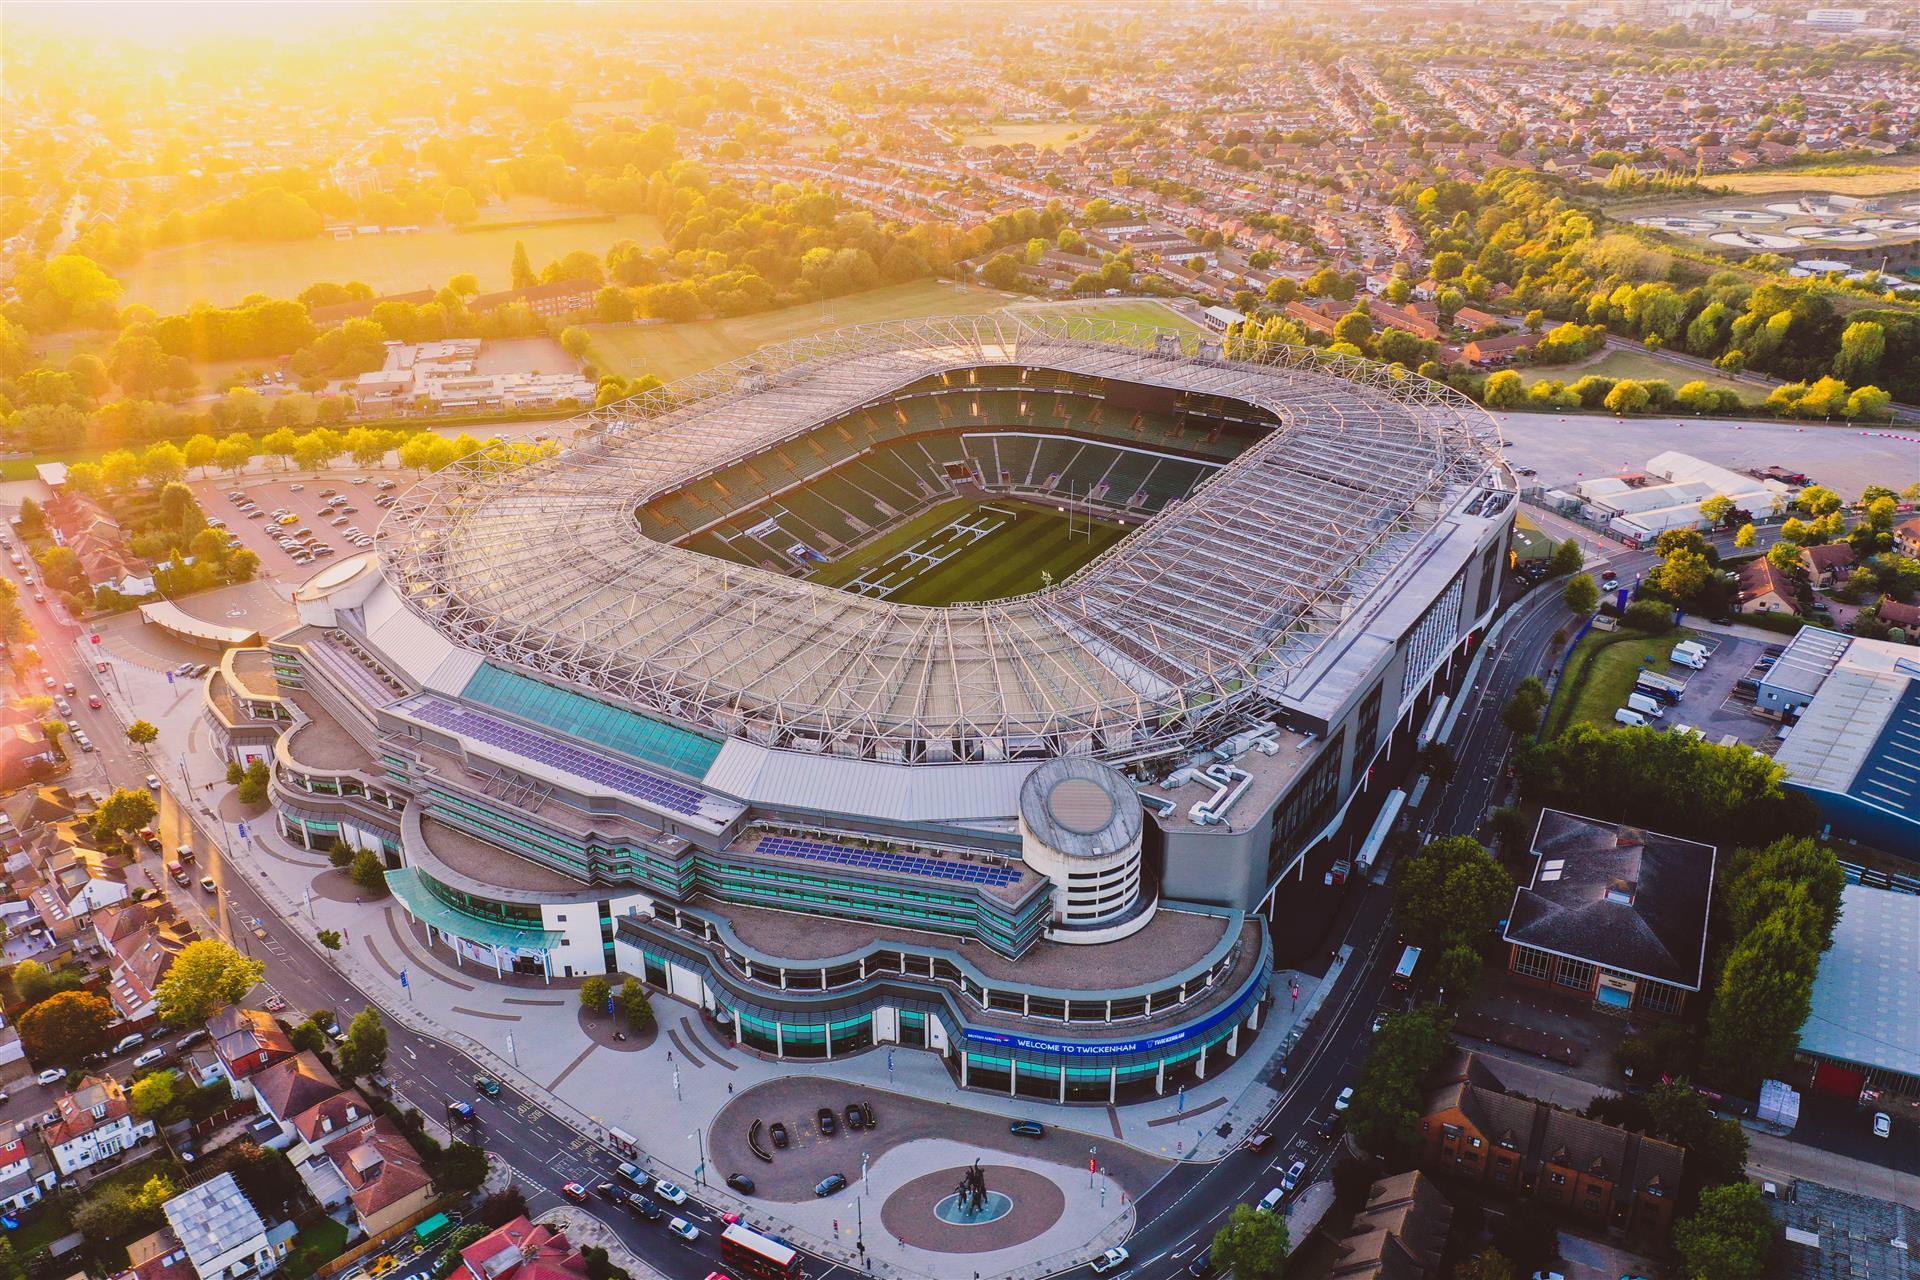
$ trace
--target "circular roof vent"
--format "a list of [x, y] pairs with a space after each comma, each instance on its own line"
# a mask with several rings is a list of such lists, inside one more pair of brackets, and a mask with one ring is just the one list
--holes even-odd
[[1143, 821], [1141, 805], [1129, 781], [1114, 768], [1089, 757], [1052, 759], [1033, 770], [1022, 783], [1019, 812], [1028, 831], [1044, 845], [1066, 857], [1105, 857], [1139, 840]]

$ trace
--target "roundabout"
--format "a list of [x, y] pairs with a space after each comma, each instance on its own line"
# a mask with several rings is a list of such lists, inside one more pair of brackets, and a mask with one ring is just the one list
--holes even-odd
[[964, 1197], [960, 1188], [969, 1169], [957, 1165], [912, 1178], [885, 1196], [881, 1209], [882, 1224], [891, 1235], [914, 1248], [939, 1253], [984, 1253], [1013, 1248], [1037, 1239], [1063, 1220], [1067, 1198], [1057, 1181], [1036, 1169], [1004, 1164], [984, 1165], [987, 1203], [973, 1218], [963, 1214]]

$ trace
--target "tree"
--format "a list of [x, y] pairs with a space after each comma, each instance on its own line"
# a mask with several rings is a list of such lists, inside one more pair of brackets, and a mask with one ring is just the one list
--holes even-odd
[[103, 843], [115, 842], [123, 832], [144, 828], [153, 821], [159, 809], [152, 794], [144, 788], [138, 790], [121, 788], [115, 791], [95, 811], [92, 824], [95, 839]]
[[1651, 396], [1645, 386], [1633, 379], [1621, 379], [1608, 391], [1602, 403], [1604, 407], [1618, 415], [1632, 414], [1646, 411], [1651, 401]]
[[1503, 725], [1517, 736], [1530, 736], [1538, 730], [1545, 703], [1544, 690], [1537, 678], [1528, 677], [1531, 683], [1524, 682], [1507, 701], [1500, 714]]
[[593, 1015], [607, 1012], [612, 992], [609, 982], [604, 977], [594, 976], [588, 978], [581, 987], [579, 997], [583, 1010]]
[[1801, 566], [1801, 550], [1798, 544], [1783, 538], [1768, 549], [1765, 557], [1774, 567], [1784, 573], [1791, 574]]
[[1447, 1030], [1430, 1007], [1390, 1015], [1374, 1039], [1354, 1086], [1354, 1096], [1347, 1115], [1352, 1132], [1366, 1150], [1391, 1158], [1410, 1149], [1417, 1138], [1424, 1078], [1439, 1061], [1447, 1046]]
[[1508, 408], [1521, 404], [1525, 394], [1524, 382], [1520, 374], [1512, 370], [1502, 370], [1489, 375], [1482, 387], [1482, 397], [1486, 406], [1498, 408]]
[[336, 835], [329, 843], [327, 854], [330, 865], [337, 869], [346, 869], [350, 867], [358, 850]]
[[1226, 1221], [1214, 1234], [1210, 1254], [1217, 1270], [1230, 1273], [1241, 1280], [1277, 1280], [1283, 1273], [1290, 1246], [1285, 1219], [1281, 1215], [1243, 1203], [1236, 1205]]
[[106, 1047], [108, 1027], [115, 1017], [112, 1007], [105, 999], [84, 991], [69, 991], [52, 995], [20, 1015], [18, 1026], [23, 1044], [29, 1056], [38, 1062], [72, 1066], [87, 1056]]
[[378, 1072], [384, 1064], [388, 1050], [388, 1031], [377, 1013], [370, 1007], [355, 1015], [348, 1026], [345, 1040], [341, 1047], [339, 1060], [342, 1071], [352, 1076], [367, 1076]]
[[172, 1105], [176, 1097], [177, 1073], [167, 1070], [154, 1072], [134, 1082], [128, 1091], [128, 1097], [135, 1112], [144, 1117], [155, 1117]]
[[264, 962], [243, 955], [230, 944], [216, 939], [202, 939], [189, 944], [179, 953], [156, 989], [157, 1010], [161, 1020], [174, 1027], [201, 1027], [215, 1013], [240, 1001], [264, 976]]
[[1514, 1270], [1511, 1262], [1496, 1249], [1490, 1248], [1455, 1266], [1452, 1272], [1454, 1280], [1513, 1280]]
[[380, 854], [370, 849], [359, 850], [352, 863], [349, 874], [355, 884], [367, 893], [377, 898], [386, 896], [390, 892], [386, 877], [386, 866]]
[[319, 1053], [327, 1048], [328, 1040], [325, 1028], [310, 1018], [290, 1028], [289, 1039], [295, 1049], [300, 1052]]
[[619, 993], [620, 1007], [630, 1029], [637, 1033], [644, 1033], [653, 1029], [656, 1024], [656, 1017], [648, 994], [643, 984], [630, 976], [623, 984]]
[[1734, 505], [1731, 499], [1723, 495], [1717, 494], [1701, 502], [1699, 509], [1701, 516], [1712, 525], [1717, 526], [1723, 522]]
[[1742, 524], [1736, 533], [1734, 540], [1734, 547], [1744, 550], [1753, 548], [1757, 544], [1758, 536], [1756, 528], [1750, 521]]
[[1020, 259], [1011, 254], [1003, 252], [994, 256], [981, 269], [982, 278], [992, 287], [1003, 290], [1012, 290], [1020, 281], [1022, 265]]
[[523, 241], [516, 240], [511, 263], [511, 287], [516, 290], [530, 288], [538, 283], [538, 278], [532, 267]]
[[1500, 848], [1512, 856], [1525, 849], [1534, 828], [1534, 822], [1525, 809], [1514, 805], [1504, 805], [1494, 809], [1489, 816], [1489, 828]]
[[1788, 836], [1761, 847], [1735, 849], [1717, 886], [1724, 910], [1728, 937], [1743, 937], [1774, 911], [1805, 900], [1817, 911], [1815, 943], [1823, 951], [1829, 948], [1842, 911], [1846, 874], [1832, 849], [1810, 838]]
[[1597, 606], [1599, 599], [1599, 590], [1591, 575], [1581, 574], [1568, 580], [1563, 591], [1563, 601], [1570, 610], [1579, 615], [1591, 614]]
[[455, 1141], [440, 1155], [434, 1174], [434, 1181], [443, 1193], [464, 1193], [480, 1186], [486, 1180], [488, 1165], [485, 1149], [462, 1142]]
[[19, 962], [13, 969], [12, 978], [15, 994], [27, 1005], [37, 1004], [57, 992], [55, 976], [42, 964], [30, 959]]
[[1801, 491], [1794, 504], [1807, 514], [1817, 517], [1839, 510], [1845, 504], [1840, 496], [1830, 488], [1820, 485], [1809, 485]]
[[1648, 574], [1648, 584], [1675, 601], [1689, 601], [1698, 596], [1714, 579], [1714, 570], [1705, 557], [1691, 549], [1682, 548], [1674, 551]]
[[1579, 573], [1585, 565], [1585, 552], [1576, 538], [1568, 538], [1556, 547], [1550, 561], [1550, 569], [1555, 576]]
[[1475, 947], [1463, 943], [1447, 947], [1438, 958], [1434, 973], [1439, 990], [1450, 995], [1452, 1004], [1458, 1004], [1471, 994], [1479, 979], [1483, 968], [1483, 958]]
[[1818, 966], [1817, 913], [1809, 903], [1775, 911], [1729, 949], [1708, 1016], [1707, 1060], [1716, 1080], [1749, 1083], [1771, 1074], [1791, 1057], [1810, 1011], [1813, 981]]
[[343, 938], [340, 931], [329, 929], [318, 929], [316, 933], [316, 940], [324, 947], [329, 950], [336, 951], [340, 950], [343, 944]]
[[1493, 928], [1513, 897], [1514, 880], [1493, 856], [1472, 837], [1458, 836], [1433, 840], [1400, 862], [1394, 883], [1394, 912], [1403, 935], [1411, 944], [1431, 950], [1453, 945], [1474, 945]]
[[1893, 398], [1890, 393], [1876, 386], [1867, 385], [1856, 388], [1849, 394], [1843, 411], [1845, 417], [1851, 420], [1868, 419], [1878, 419], [1888, 417]]
[[528, 1209], [525, 1194], [517, 1184], [510, 1183], [502, 1189], [491, 1193], [482, 1200], [478, 1212], [479, 1220], [491, 1229], [503, 1226], [528, 1213]]
[[267, 764], [263, 758], [256, 758], [247, 765], [237, 791], [237, 797], [242, 804], [249, 805], [260, 804], [266, 797], [270, 777]]
[[1674, 1224], [1673, 1243], [1681, 1257], [1685, 1275], [1691, 1280], [1756, 1280], [1764, 1274], [1774, 1234], [1774, 1224], [1758, 1185], [1745, 1181], [1705, 1189], [1695, 1214]]
[[143, 747], [150, 745], [159, 737], [157, 727], [142, 719], [134, 721], [126, 727], [125, 733], [130, 742]]
[[1869, 382], [1877, 372], [1886, 348], [1885, 328], [1881, 323], [1870, 320], [1861, 320], [1850, 323], [1841, 335], [1839, 348], [1833, 359], [1832, 373], [1844, 382], [1857, 385]]
[[478, 208], [474, 197], [465, 187], [450, 187], [442, 201], [441, 216], [449, 223], [455, 226], [467, 226], [478, 218]]

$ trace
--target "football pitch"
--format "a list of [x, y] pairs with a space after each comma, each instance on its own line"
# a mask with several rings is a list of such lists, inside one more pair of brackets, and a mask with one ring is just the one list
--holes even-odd
[[955, 603], [993, 600], [1040, 590], [1050, 580], [1055, 585], [1129, 533], [1131, 526], [1077, 514], [1071, 517], [1052, 507], [1011, 500], [980, 501], [963, 499], [944, 503], [885, 536], [810, 574], [810, 580], [871, 597], [904, 604], [937, 607]]

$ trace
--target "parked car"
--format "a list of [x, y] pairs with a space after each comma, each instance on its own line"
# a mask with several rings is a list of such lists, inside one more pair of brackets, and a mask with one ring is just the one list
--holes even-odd
[[847, 1185], [847, 1180], [843, 1175], [836, 1173], [828, 1176], [817, 1183], [814, 1189], [814, 1193], [817, 1198], [823, 1198], [834, 1194], [844, 1189]]
[[570, 1181], [562, 1185], [560, 1190], [564, 1197], [576, 1203], [585, 1203], [588, 1199], [588, 1192], [585, 1186], [576, 1181]]
[[727, 1176], [726, 1185], [731, 1189], [744, 1195], [752, 1195], [755, 1191], [755, 1182], [751, 1177], [740, 1173], [734, 1173]]
[[68, 1075], [64, 1070], [57, 1068], [48, 1068], [39, 1072], [36, 1077], [36, 1082], [44, 1087], [64, 1083]]
[[1131, 1257], [1127, 1249], [1120, 1246], [1114, 1246], [1092, 1262], [1092, 1270], [1097, 1274], [1105, 1274], [1125, 1266]]
[[1039, 1122], [1027, 1120], [1011, 1122], [1009, 1131], [1012, 1135], [1038, 1139], [1044, 1138], [1046, 1133], [1045, 1126]]
[[678, 1185], [668, 1181], [657, 1181], [653, 1187], [653, 1192], [662, 1201], [677, 1206], [686, 1203], [688, 1199], [688, 1193]]
[[1891, 1138], [1891, 1121], [1889, 1113], [1882, 1111], [1874, 1112], [1872, 1123], [1872, 1134], [1878, 1138]]
[[790, 1136], [784, 1123], [777, 1121], [770, 1124], [769, 1129], [769, 1136], [774, 1149], [784, 1149], [788, 1147], [790, 1142]]
[[134, 1059], [131, 1065], [133, 1069], [140, 1069], [158, 1063], [166, 1057], [168, 1051], [163, 1047], [156, 1047], [147, 1050]]
[[1283, 1176], [1281, 1186], [1282, 1190], [1286, 1192], [1292, 1192], [1298, 1185], [1306, 1170], [1306, 1161], [1297, 1159], [1289, 1165]]
[[1354, 1089], [1351, 1085], [1341, 1090], [1333, 1105], [1335, 1112], [1343, 1112], [1351, 1105]]
[[1266, 1130], [1261, 1130], [1255, 1132], [1247, 1138], [1244, 1145], [1249, 1150], [1256, 1152], [1263, 1151], [1270, 1143], [1273, 1136], [1271, 1132]]
[[856, 1131], [870, 1126], [865, 1108], [860, 1103], [848, 1103], [844, 1109], [844, 1115], [848, 1131]]
[[161, 789], [161, 783], [157, 776], [153, 774], [146, 775], [145, 784], [148, 789], [156, 792]]
[[832, 1136], [836, 1131], [836, 1118], [831, 1108], [823, 1106], [817, 1110], [816, 1115], [817, 1126], [822, 1136]]

